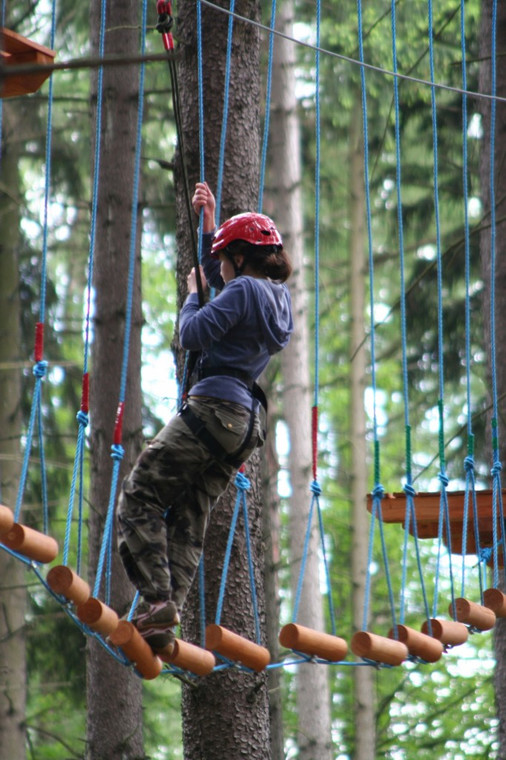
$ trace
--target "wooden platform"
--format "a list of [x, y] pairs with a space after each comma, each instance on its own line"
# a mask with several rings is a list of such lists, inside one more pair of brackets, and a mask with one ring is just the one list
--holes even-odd
[[[423, 539], [438, 537], [441, 496], [439, 492], [419, 492], [414, 497], [414, 505], [418, 538]], [[484, 548], [493, 546], [493, 490], [482, 490], [475, 493], [478, 517], [479, 547]], [[462, 540], [464, 525], [464, 514], [465, 492], [461, 491], [447, 492], [448, 512], [451, 529], [451, 548], [453, 553], [462, 553]], [[406, 496], [404, 492], [386, 494], [380, 503], [383, 523], [404, 523], [406, 515]], [[474, 531], [473, 497], [470, 492], [468, 499], [466, 555], [476, 553], [477, 542]], [[506, 516], [506, 490], [502, 489], [503, 517]], [[367, 509], [371, 513], [373, 500], [370, 493], [367, 497]], [[413, 516], [411, 514], [409, 528], [411, 535], [414, 531]], [[443, 530], [443, 541], [447, 542], [446, 526]]]
[[24, 64], [38, 64], [42, 66], [52, 63], [55, 57], [55, 52], [3, 27], [0, 27], [0, 57], [1, 61], [0, 76], [0, 97], [4, 98], [22, 95], [36, 92], [50, 75], [51, 71], [44, 71], [43, 67], [40, 71], [24, 74], [17, 74], [10, 76], [2, 75], [4, 67], [8, 70], [9, 66], [16, 66]]

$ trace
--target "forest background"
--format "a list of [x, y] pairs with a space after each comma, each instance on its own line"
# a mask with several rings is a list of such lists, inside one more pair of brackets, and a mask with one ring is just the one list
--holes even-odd
[[[468, 90], [479, 90], [480, 3], [443, 2], [434, 14], [435, 76], [456, 89], [437, 92], [439, 228], [435, 225], [433, 127], [430, 86], [407, 80], [399, 82], [402, 156], [402, 228], [407, 300], [406, 321], [410, 426], [415, 431], [412, 462], [417, 490], [439, 489], [439, 382], [438, 327], [444, 331], [444, 375], [445, 463], [451, 491], [465, 486], [466, 420], [472, 412], [478, 484], [489, 486], [490, 454], [487, 425], [489, 357], [478, 232], [487, 226], [479, 164], [484, 137], [480, 99], [470, 99], [467, 132], [467, 207], [463, 207], [462, 54], [466, 50]], [[46, 228], [49, 232], [46, 353], [50, 362], [43, 407], [51, 521], [63, 535], [75, 444], [75, 415], [80, 398], [92, 166], [93, 121], [90, 117], [91, 72], [86, 68], [54, 73], [55, 102], [52, 129], [51, 198], [46, 226], [44, 207], [47, 85], [39, 95], [2, 103], [1, 234], [3, 263], [8, 240], [14, 239], [19, 289], [2, 269], [3, 326], [9, 324], [13, 296], [19, 299], [20, 327], [19, 360], [13, 370], [23, 378], [21, 411], [28, 426], [33, 380], [30, 365], [34, 327], [40, 312], [41, 247]], [[297, 115], [299, 120], [308, 308], [305, 314], [312, 337], [310, 372], [318, 382], [320, 419], [319, 466], [333, 606], [339, 613], [339, 634], [349, 639], [355, 578], [351, 574], [352, 456], [351, 374], [354, 355], [350, 301], [351, 149], [360, 101], [360, 68], [349, 61], [358, 59], [356, 6], [351, 3], [327, 4], [321, 20], [319, 69], [318, 110], [315, 83], [315, 8], [296, 3], [293, 36], [305, 44], [295, 45]], [[450, 652], [435, 666], [413, 663], [398, 669], [375, 671], [375, 757], [499, 757], [492, 676], [494, 661], [492, 634], [485, 634]], [[177, 408], [172, 343], [177, 317], [176, 213], [172, 170], [176, 135], [166, 63], [157, 61], [147, 64], [142, 159], [142, 268], [143, 436], [148, 439]], [[399, 271], [399, 166], [395, 140], [395, 108], [392, 78], [371, 70], [367, 75], [372, 226], [374, 234], [377, 389], [374, 395], [381, 447], [381, 482], [391, 491], [400, 490], [406, 476], [402, 326]], [[86, 677], [83, 635], [30, 575], [19, 583], [29, 591], [24, 627], [27, 657], [26, 752], [32, 758], [83, 757], [86, 731]], [[161, 759], [182, 757], [180, 685], [168, 677], [143, 686], [145, 755]], [[286, 432], [281, 403], [285, 380], [276, 366], [269, 381], [279, 468], [278, 487], [282, 534], [278, 572], [282, 599], [281, 618], [288, 619], [290, 610], [288, 518], [291, 491]], [[426, 3], [395, 3], [398, 55], [403, 73], [426, 82], [431, 80]], [[351, 667], [322, 666], [328, 674], [334, 759], [358, 757]], [[59, 59], [84, 57], [90, 53], [88, 8], [59, 3], [54, 44]], [[380, 69], [392, 70], [391, 4], [369, 3], [364, 10], [368, 60]], [[301, 756], [296, 702], [297, 680], [291, 667], [282, 671], [284, 750], [286, 758]], [[5, 26], [47, 43], [47, 7], [32, 4], [5, 9]], [[380, 553], [370, 567], [373, 579], [372, 627], [388, 628], [388, 591]], [[471, 297], [472, 411], [466, 397], [465, 242], [470, 247]], [[366, 491], [374, 486], [371, 370], [365, 370], [362, 405], [368, 414]], [[393, 587], [402, 586], [403, 537], [400, 525], [387, 531]], [[24, 513], [37, 524], [41, 488], [37, 468], [31, 468], [24, 500]], [[9, 489], [8, 463], [18, 458], [22, 438], [2, 440], [2, 500]], [[411, 612], [423, 615], [414, 553], [407, 556]], [[425, 578], [435, 577], [438, 552], [429, 542], [421, 547]], [[438, 252], [444, 262], [444, 325], [438, 325]], [[318, 253], [318, 320], [313, 317], [315, 249]], [[275, 208], [275, 178], [268, 175], [265, 206]], [[260, 49], [264, 83], [270, 35], [263, 33]], [[12, 358], [2, 354], [1, 377], [13, 372]], [[148, 50], [159, 51], [159, 36], [148, 35]], [[3, 592], [13, 604], [11, 574]], [[461, 23], [465, 9], [465, 47], [461, 47]], [[367, 271], [362, 267], [363, 291], [368, 291]], [[451, 594], [447, 577], [440, 593]]]

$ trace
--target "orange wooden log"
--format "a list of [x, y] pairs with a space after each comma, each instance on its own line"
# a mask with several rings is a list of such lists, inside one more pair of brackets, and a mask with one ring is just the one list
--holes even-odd
[[119, 618], [116, 612], [95, 597], [91, 597], [77, 607], [77, 615], [80, 621], [86, 624], [93, 630], [105, 636], [109, 636], [114, 632], [118, 625]]
[[0, 536], [6, 533], [13, 527], [14, 523], [14, 516], [10, 508], [6, 506], [0, 504]]
[[[494, 627], [496, 619], [495, 613], [489, 608], [463, 598], [459, 598], [455, 600], [456, 617], [458, 621], [472, 626], [481, 631], [489, 630]], [[449, 604], [449, 614], [453, 615], [453, 605]]]
[[407, 646], [402, 642], [378, 635], [365, 631], [359, 631], [354, 634], [351, 641], [351, 649], [355, 655], [389, 665], [399, 665], [407, 658], [409, 654]]
[[120, 620], [116, 628], [109, 637], [110, 642], [115, 646], [120, 647], [124, 653], [135, 665], [140, 674], [147, 680], [151, 680], [157, 677], [162, 670], [163, 666], [161, 659], [157, 657], [132, 623], [124, 620]]
[[[6, 28], [0, 27], [0, 57], [1, 63], [4, 68], [4, 77], [0, 85], [0, 97], [3, 98], [32, 93], [38, 90], [51, 73], [51, 71], [46, 70], [44, 65], [51, 64], [55, 56], [55, 52], [26, 38]], [[8, 74], [9, 67], [16, 66], [24, 64], [38, 64], [38, 70], [27, 73]]]
[[218, 652], [229, 659], [239, 662], [248, 667], [258, 672], [264, 669], [270, 663], [270, 654], [267, 649], [236, 634], [221, 626], [215, 624], [211, 624], [206, 627], [206, 649]]
[[397, 625], [397, 629], [391, 629], [388, 636], [393, 639], [397, 639], [406, 645], [410, 654], [420, 658], [426, 662], [432, 663], [438, 661], [442, 656], [444, 649], [442, 642], [435, 638], [422, 633], [404, 625]]
[[446, 646], [455, 646], [460, 645], [466, 642], [468, 638], [468, 629], [463, 623], [451, 620], [443, 620], [432, 618], [429, 625], [429, 621], [424, 621], [422, 628], [422, 633], [432, 636], [442, 642]]
[[490, 588], [484, 591], [484, 603], [486, 607], [492, 610], [497, 617], [506, 617], [506, 596], [503, 592], [496, 588]]
[[160, 658], [166, 663], [175, 665], [180, 668], [198, 675], [203, 676], [207, 675], [214, 669], [216, 662], [214, 655], [209, 651], [188, 642], [176, 639], [172, 646], [157, 653]]
[[325, 633], [324, 633], [293, 623], [283, 626], [279, 635], [279, 641], [281, 645], [288, 648], [308, 655], [322, 657], [320, 658], [333, 662], [341, 661], [346, 655], [348, 651], [348, 647], [347, 643], [344, 639]]
[[91, 593], [88, 583], [81, 578], [70, 567], [63, 565], [52, 567], [47, 576], [47, 581], [49, 586], [55, 593], [63, 596], [77, 605], [84, 604], [89, 598]]
[[1, 542], [9, 548], [35, 561], [42, 563], [48, 563], [53, 561], [58, 554], [58, 545], [55, 539], [50, 536], [18, 523], [14, 523], [10, 530], [1, 537]]

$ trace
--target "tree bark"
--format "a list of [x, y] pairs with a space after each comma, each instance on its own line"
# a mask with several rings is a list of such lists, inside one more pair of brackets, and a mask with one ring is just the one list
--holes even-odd
[[[492, 240], [490, 228], [486, 223], [480, 237], [480, 249], [484, 287], [485, 345], [489, 347], [488, 356], [495, 349], [495, 368], [489, 363], [490, 371], [496, 371], [497, 388], [505, 388], [506, 379], [506, 297], [506, 105], [498, 101], [496, 107], [495, 130], [494, 173], [493, 180], [495, 204], [495, 275], [492, 283]], [[506, 5], [497, 2], [497, 29], [492, 29], [492, 14], [493, 4], [491, 0], [485, 0], [482, 5], [481, 35], [479, 92], [491, 93], [491, 74], [492, 34], [496, 37], [496, 95], [504, 98], [506, 94], [506, 67], [504, 63], [506, 51]], [[494, 630], [496, 661], [495, 680], [496, 700], [499, 723], [498, 727], [499, 757], [506, 757], [506, 620], [498, 617]], [[479, 100], [482, 117], [483, 135], [480, 173], [483, 205], [483, 217], [486, 222], [490, 218], [492, 200], [490, 174], [491, 158], [491, 101]], [[506, 414], [506, 403], [499, 395], [497, 421], [497, 432], [499, 444], [499, 461], [505, 462], [506, 448], [504, 433]], [[491, 297], [495, 290], [495, 346], [493, 346], [492, 323], [490, 317]], [[492, 441], [492, 431], [488, 437]]]
[[[294, 600], [302, 559], [311, 495], [310, 484], [312, 475], [311, 398], [309, 333], [308, 326], [307, 289], [303, 259], [303, 222], [301, 188], [300, 138], [295, 91], [295, 46], [282, 37], [275, 39], [272, 92], [271, 139], [272, 214], [282, 233], [285, 247], [291, 257], [294, 270], [289, 282], [292, 299], [295, 327], [291, 340], [281, 357], [284, 386], [283, 398], [284, 416], [289, 430], [290, 444], [289, 460], [291, 483], [290, 510], [290, 540], [292, 595]], [[326, 667], [309, 664], [298, 665], [297, 680], [297, 697], [298, 743], [300, 760], [332, 760], [330, 697]], [[315, 509], [305, 569], [297, 623], [321, 631], [325, 630], [319, 575], [320, 566], [319, 555], [320, 539]], [[293, 36], [294, 7], [292, 2], [284, 2], [279, 11], [276, 27], [285, 34]]]
[[[109, 500], [112, 470], [111, 447], [119, 396], [125, 332], [127, 285], [129, 263], [131, 215], [139, 212], [132, 205], [139, 71], [137, 66], [105, 67], [98, 210], [94, 273], [95, 305], [90, 402], [91, 422], [91, 473], [89, 551], [90, 575], [93, 584]], [[88, 700], [87, 749], [89, 760], [132, 760], [143, 756], [142, 738], [141, 681], [133, 672], [115, 661], [93, 638], [88, 643], [87, 696]], [[132, 320], [124, 412], [122, 444], [125, 452], [120, 471], [119, 482], [133, 465], [142, 443], [140, 367], [141, 324], [140, 232], [138, 228]], [[138, 4], [131, 1], [108, 6], [105, 52], [110, 54], [136, 50], [138, 45]], [[121, 613], [133, 597], [133, 589], [127, 580], [116, 551], [116, 540], [114, 535], [111, 590], [111, 605]], [[91, 22], [94, 50], [98, 50], [98, 38], [100, 5], [93, 4]], [[96, 108], [96, 85], [93, 92], [93, 103]]]
[[[185, 687], [183, 691], [183, 720], [184, 756], [189, 760], [239, 759], [266, 760], [270, 757], [268, 703], [265, 671], [259, 674], [228, 668], [200, 680], [195, 688]], [[236, 21], [234, 26], [226, 155], [221, 214], [222, 221], [235, 213], [256, 209], [259, 177], [259, 35], [256, 27]], [[197, 34], [195, 2], [180, 2], [177, 34], [182, 118], [185, 143], [179, 149], [176, 165], [176, 184], [179, 304], [186, 295], [186, 276], [193, 263], [191, 253], [190, 224], [195, 224], [197, 217], [189, 219], [184, 196], [181, 160], [185, 159], [188, 170], [190, 194], [199, 176], [199, 123], [197, 65]], [[202, 6], [204, 94], [205, 177], [216, 194], [220, 136], [224, 97], [224, 73], [227, 45], [228, 15]], [[231, 559], [221, 622], [225, 626], [251, 640], [255, 640], [254, 618], [250, 591], [242, 517], [238, 523]], [[214, 509], [205, 543], [205, 589], [207, 622], [214, 622], [225, 549], [236, 495], [236, 489], [232, 483]], [[259, 455], [255, 454], [248, 463], [246, 473], [252, 485], [247, 497], [257, 598], [263, 641], [265, 645], [263, 557]], [[201, 643], [197, 586], [196, 582], [183, 611], [182, 636], [193, 642]], [[236, 12], [249, 18], [259, 19], [258, 0], [244, 0], [236, 4]]]
[[[0, 403], [0, 503], [14, 508], [20, 476], [21, 401], [20, 345], [21, 341], [19, 289], [19, 208], [20, 186], [15, 123], [20, 114], [6, 105], [3, 110], [2, 153], [0, 167]], [[26, 753], [25, 711], [26, 707], [26, 660], [25, 615], [27, 602], [25, 565], [4, 551], [0, 551], [0, 757], [12, 760], [24, 760]]]
[[[365, 497], [367, 489], [366, 452], [366, 427], [364, 397], [366, 372], [365, 337], [365, 291], [364, 276], [366, 269], [365, 251], [366, 247], [365, 225], [366, 211], [363, 182], [364, 172], [363, 156], [364, 152], [361, 124], [361, 102], [358, 94], [351, 112], [349, 136], [350, 158], [350, 257], [351, 371], [350, 384], [351, 394], [350, 413], [352, 524], [353, 537], [351, 561], [353, 586], [353, 631], [360, 630], [363, 625], [368, 554], [369, 516], [365, 507]], [[353, 672], [355, 696], [355, 747], [354, 760], [372, 760], [375, 756], [375, 701], [374, 672], [372, 668], [356, 667]]]

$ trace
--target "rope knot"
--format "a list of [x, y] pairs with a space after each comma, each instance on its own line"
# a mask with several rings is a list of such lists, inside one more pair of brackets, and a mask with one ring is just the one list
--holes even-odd
[[493, 464], [493, 465], [491, 469], [491, 475], [494, 476], [499, 474], [502, 469], [502, 463], [498, 461]]
[[77, 413], [76, 418], [80, 425], [84, 426], [82, 427], [87, 427], [89, 421], [89, 417], [88, 414], [81, 410]]
[[416, 492], [415, 488], [410, 484], [408, 483], [404, 485], [403, 489], [406, 495], [412, 497], [416, 496]]
[[249, 479], [242, 473], [239, 470], [236, 475], [235, 482], [236, 487], [241, 490], [249, 490], [251, 485]]
[[480, 550], [478, 557], [479, 561], [485, 563], [489, 562], [492, 556], [492, 547], [481, 547]]
[[373, 498], [382, 500], [384, 496], [384, 488], [381, 484], [377, 484], [374, 488], [372, 492], [372, 494]]
[[118, 444], [113, 444], [111, 447], [111, 457], [116, 460], [122, 460], [122, 459], [124, 455], [124, 450], [122, 446]]
[[42, 360], [36, 363], [33, 368], [33, 373], [35, 377], [39, 378], [43, 378], [46, 373], [48, 365], [48, 361]]
[[313, 480], [310, 487], [311, 491], [314, 495], [318, 496], [322, 493], [322, 489], [320, 485], [317, 480]]
[[474, 458], [471, 456], [466, 456], [464, 460], [464, 468], [466, 472], [470, 473], [474, 471], [475, 464], [474, 463]]
[[449, 479], [445, 473], [441, 472], [440, 472], [438, 476], [439, 479], [441, 484], [446, 488], [447, 487], [449, 483]]

